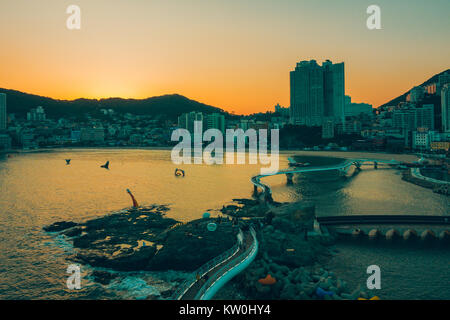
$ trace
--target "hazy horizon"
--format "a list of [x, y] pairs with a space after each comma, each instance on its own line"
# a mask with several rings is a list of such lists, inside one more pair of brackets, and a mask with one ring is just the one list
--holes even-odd
[[[179, 94], [193, 100], [239, 114], [271, 111], [276, 103], [289, 107], [289, 74], [298, 61], [314, 59], [320, 63], [327, 59], [337, 62], [345, 62], [346, 92], [356, 102], [365, 102], [377, 107], [425, 81], [432, 76], [449, 68], [450, 45], [447, 41], [450, 25], [447, 14], [450, 10], [450, 2], [441, 0], [425, 3], [421, 1], [376, 1], [381, 8], [382, 30], [367, 30], [366, 25], [366, 9], [373, 2], [364, 0], [278, 1], [258, 0], [236, 1], [195, 1], [189, 4], [184, 1], [104, 1], [59, 1], [45, 0], [38, 3], [21, 0], [5, 0], [0, 3], [0, 39], [6, 49], [0, 52], [0, 87], [61, 100], [116, 98], [142, 99], [170, 94]], [[74, 3], [81, 8], [81, 30], [67, 30], [66, 25], [66, 7]]]

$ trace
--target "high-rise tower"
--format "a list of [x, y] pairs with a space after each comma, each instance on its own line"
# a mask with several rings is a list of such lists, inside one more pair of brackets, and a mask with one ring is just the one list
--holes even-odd
[[331, 119], [336, 123], [344, 123], [344, 111], [345, 83], [344, 63], [333, 64], [329, 59], [320, 66], [315, 60], [298, 62], [295, 70], [290, 72], [291, 112], [291, 122], [294, 124], [310, 126], [318, 126], [322, 125], [325, 119]]

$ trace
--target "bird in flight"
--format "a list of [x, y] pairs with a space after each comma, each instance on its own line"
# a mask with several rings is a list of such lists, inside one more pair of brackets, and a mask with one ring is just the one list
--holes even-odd
[[109, 161], [108, 161], [103, 165], [102, 164], [101, 168], [109, 169]]

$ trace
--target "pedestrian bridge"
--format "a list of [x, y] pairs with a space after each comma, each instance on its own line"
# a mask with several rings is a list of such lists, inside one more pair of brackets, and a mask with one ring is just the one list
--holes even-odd
[[188, 278], [178, 289], [173, 295], [173, 300], [210, 300], [217, 292], [221, 288], [236, 275], [243, 271], [255, 258], [258, 251], [258, 243], [255, 230], [251, 226], [248, 231], [241, 231], [236, 244], [228, 250], [205, 264], [191, 274]]
[[266, 177], [278, 175], [286, 175], [288, 182], [292, 182], [293, 174], [297, 173], [316, 172], [331, 171], [336, 170], [344, 174], [346, 174], [351, 166], [355, 166], [357, 170], [361, 170], [362, 165], [373, 165], [374, 168], [377, 169], [378, 165], [385, 164], [383, 165], [397, 166], [402, 164], [401, 162], [394, 160], [386, 160], [374, 159], [363, 158], [359, 159], [348, 159], [340, 163], [335, 165], [321, 166], [311, 166], [296, 168], [291, 168], [268, 174], [263, 174], [257, 175], [251, 178], [251, 181], [254, 186], [255, 193], [257, 194], [258, 188], [262, 189], [265, 199], [270, 202], [273, 201], [271, 188], [267, 185], [262, 183], [261, 179]]
[[350, 215], [348, 216], [335, 216], [317, 217], [316, 219], [321, 225], [330, 226], [340, 225], [371, 224], [403, 224], [407, 225], [414, 224], [421, 224], [446, 225], [450, 225], [450, 216], [441, 216], [419, 215]]
[[[350, 215], [348, 216], [336, 216], [316, 217], [317, 227], [321, 232], [328, 233], [329, 227], [336, 234], [340, 236], [350, 236], [355, 239], [361, 239], [365, 237], [372, 239], [380, 239], [393, 240], [402, 238], [405, 240], [413, 240], [420, 239], [428, 241], [431, 240], [442, 240], [444, 244], [448, 244], [450, 239], [450, 232], [447, 228], [450, 224], [450, 216], [409, 215]], [[393, 227], [393, 225], [402, 225], [398, 229]], [[381, 225], [387, 225], [383, 229]]]

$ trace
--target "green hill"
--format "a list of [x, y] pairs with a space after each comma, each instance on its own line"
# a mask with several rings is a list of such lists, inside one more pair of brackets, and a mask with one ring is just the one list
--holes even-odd
[[198, 102], [177, 94], [159, 96], [143, 99], [124, 99], [120, 98], [92, 99], [59, 100], [41, 96], [25, 93], [18, 91], [0, 88], [0, 93], [7, 93], [7, 107], [8, 113], [13, 113], [24, 116], [32, 107], [43, 106], [48, 117], [74, 116], [78, 116], [88, 112], [94, 113], [102, 109], [111, 109], [117, 112], [124, 113], [128, 112], [139, 115], [158, 115], [168, 119], [174, 119], [182, 113], [193, 111], [208, 113], [218, 112], [225, 113], [223, 110], [215, 107]]

